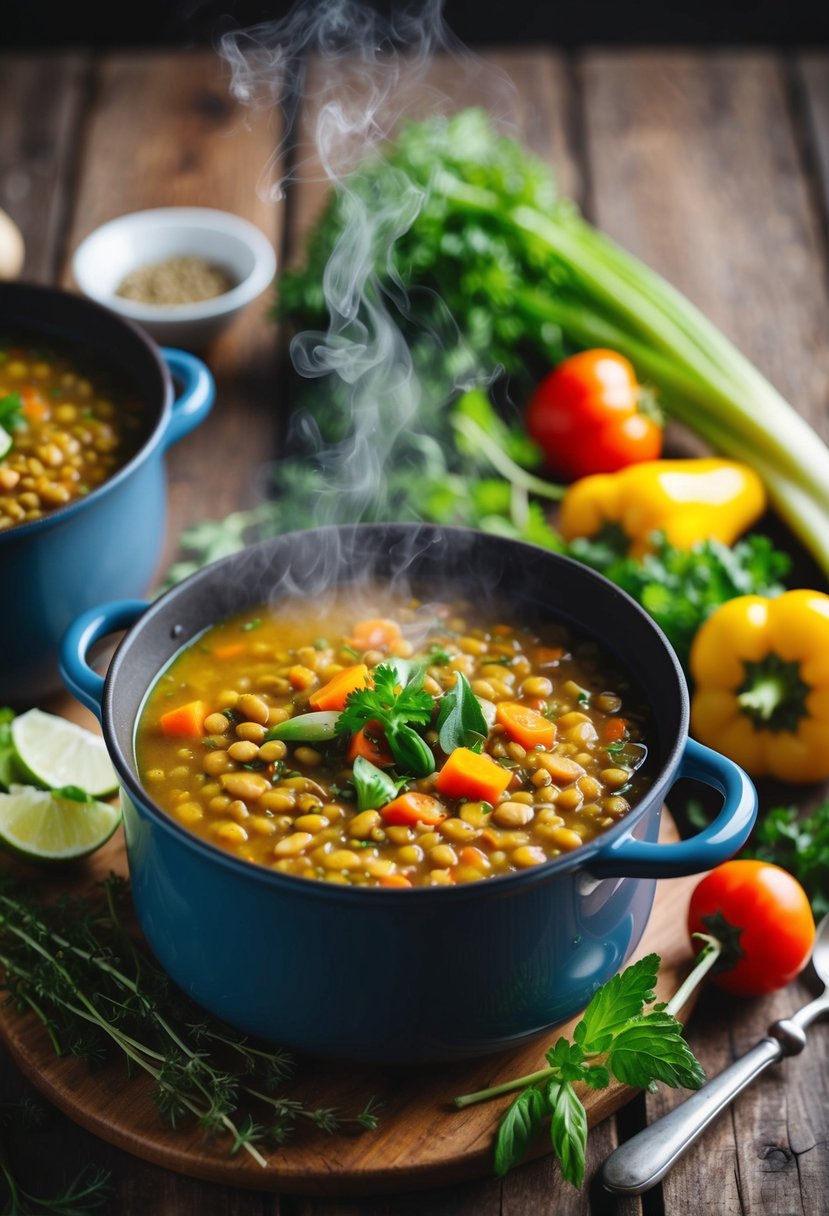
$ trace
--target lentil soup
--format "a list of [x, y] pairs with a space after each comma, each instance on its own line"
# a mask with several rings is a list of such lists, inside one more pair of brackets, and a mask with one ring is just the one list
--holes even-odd
[[140, 716], [135, 743], [139, 778], [158, 805], [185, 828], [242, 859], [301, 877], [340, 883], [404, 888], [464, 883], [533, 867], [578, 848], [622, 819], [648, 785], [644, 697], [596, 646], [556, 624], [538, 630], [497, 618], [485, 625], [469, 603], [390, 600], [378, 589], [370, 617], [346, 602], [320, 611], [311, 602], [290, 602], [274, 611], [264, 605], [212, 627], [178, 654], [150, 691]]
[[100, 369], [88, 370], [77, 357], [44, 345], [42, 340], [0, 340], [0, 531], [38, 518], [91, 492], [115, 473], [137, 451], [145, 432], [144, 412], [140, 403], [127, 401]]

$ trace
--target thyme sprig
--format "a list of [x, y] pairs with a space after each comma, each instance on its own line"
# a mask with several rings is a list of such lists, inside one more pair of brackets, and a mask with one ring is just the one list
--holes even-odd
[[63, 897], [53, 906], [37, 905], [0, 872], [0, 966], [5, 974], [3, 985], [20, 1008], [32, 1011], [43, 1024], [58, 1055], [73, 1054], [97, 1065], [115, 1054], [123, 1058], [130, 1073], [143, 1072], [154, 1080], [153, 1100], [170, 1126], [177, 1127], [185, 1119], [195, 1119], [208, 1132], [227, 1134], [231, 1155], [242, 1149], [263, 1167], [268, 1164], [257, 1144], [281, 1145], [291, 1138], [300, 1120], [330, 1134], [350, 1126], [372, 1130], [378, 1123], [373, 1099], [357, 1115], [344, 1117], [333, 1109], [315, 1107], [285, 1096], [280, 1089], [293, 1072], [294, 1060], [285, 1050], [260, 1046], [198, 1010], [136, 945], [119, 913], [127, 889], [124, 880], [113, 874], [104, 884], [100, 906], [87, 899]]
[[94, 1166], [86, 1166], [54, 1195], [37, 1195], [25, 1188], [15, 1172], [11, 1157], [9, 1129], [13, 1128], [20, 1133], [30, 1132], [42, 1123], [44, 1114], [43, 1108], [26, 1097], [18, 1101], [0, 1103], [0, 1202], [9, 1205], [2, 1209], [6, 1216], [32, 1216], [36, 1213], [53, 1213], [59, 1216], [85, 1216], [102, 1208], [110, 1195], [109, 1172]]

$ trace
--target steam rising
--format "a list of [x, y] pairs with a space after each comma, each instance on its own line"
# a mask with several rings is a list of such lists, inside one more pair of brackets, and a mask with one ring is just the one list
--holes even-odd
[[[394, 318], [408, 315], [408, 302], [401, 282], [381, 287], [372, 269], [377, 262], [391, 266], [393, 245], [412, 225], [424, 203], [424, 193], [399, 170], [381, 205], [371, 208], [348, 186], [347, 176], [367, 155], [378, 156], [402, 118], [422, 118], [486, 99], [487, 108], [504, 118], [514, 102], [512, 86], [487, 64], [485, 98], [481, 94], [482, 66], [454, 40], [442, 21], [442, 0], [423, 0], [388, 18], [353, 0], [326, 0], [321, 4], [299, 3], [285, 18], [223, 36], [219, 49], [231, 68], [231, 91], [238, 101], [254, 108], [280, 107], [286, 134], [262, 187], [275, 200], [302, 183], [324, 181], [341, 191], [348, 220], [326, 268], [323, 285], [330, 320], [326, 332], [308, 331], [295, 335], [289, 352], [299, 375], [331, 384], [333, 377], [348, 394], [352, 426], [344, 440], [327, 449], [317, 441], [315, 457], [328, 489], [320, 495], [317, 524], [341, 523], [382, 511], [386, 470], [400, 434], [416, 432], [421, 392], [409, 349]], [[452, 81], [453, 105], [437, 86], [436, 55]], [[291, 423], [307, 439], [319, 438], [313, 418], [302, 414]], [[274, 181], [273, 166], [288, 161], [289, 170]], [[304, 129], [303, 114], [316, 113], [313, 131]], [[339, 565], [335, 554], [328, 554], [331, 582]]]

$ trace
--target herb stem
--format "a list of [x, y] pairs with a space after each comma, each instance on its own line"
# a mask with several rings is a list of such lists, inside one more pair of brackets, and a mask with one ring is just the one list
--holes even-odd
[[463, 1108], [473, 1104], [485, 1101], [504, 1093], [536, 1084], [554, 1075], [557, 1070], [553, 1068], [545, 1068], [486, 1089], [453, 1098], [453, 1104], [458, 1108]]
[[719, 959], [723, 949], [722, 944], [717, 938], [711, 935], [697, 935], [706, 943], [697, 957], [694, 967], [686, 978], [665, 1006], [665, 1013], [677, 1016], [687, 1002], [691, 995]]
[[456, 431], [482, 451], [494, 468], [514, 486], [518, 486], [541, 497], [557, 501], [564, 497], [565, 488], [537, 477], [517, 465], [487, 434], [472, 418], [457, 412], [452, 417], [452, 424]]

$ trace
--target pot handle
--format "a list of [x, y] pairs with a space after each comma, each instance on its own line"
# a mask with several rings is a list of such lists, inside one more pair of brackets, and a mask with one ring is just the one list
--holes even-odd
[[110, 602], [88, 610], [77, 617], [64, 634], [61, 642], [59, 663], [61, 676], [69, 691], [101, 721], [104, 678], [89, 665], [87, 658], [90, 648], [99, 640], [112, 633], [127, 629], [145, 612], [150, 605], [144, 600], [121, 600]]
[[589, 864], [589, 871], [599, 877], [634, 877], [663, 878], [678, 877], [707, 871], [731, 857], [746, 841], [756, 818], [758, 801], [755, 788], [746, 773], [730, 759], [692, 739], [688, 739], [677, 773], [677, 778], [684, 777], [699, 781], [723, 793], [724, 804], [715, 820], [692, 838], [673, 844], [640, 841], [629, 835], [618, 838]]
[[215, 384], [211, 373], [203, 361], [190, 353], [172, 348], [162, 348], [161, 354], [170, 372], [181, 384], [181, 391], [173, 402], [172, 411], [166, 431], [162, 438], [162, 445], [165, 450], [177, 442], [203, 421], [211, 410], [215, 395]]

